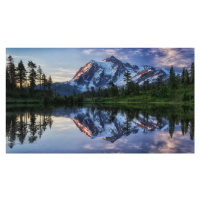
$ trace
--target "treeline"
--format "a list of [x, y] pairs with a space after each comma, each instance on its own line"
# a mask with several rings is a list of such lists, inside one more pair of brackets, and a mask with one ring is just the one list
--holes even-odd
[[44, 104], [48, 103], [52, 103], [56, 104], [63, 103], [67, 105], [71, 105], [81, 103], [87, 98], [96, 101], [102, 101], [106, 98], [114, 99], [118, 98], [118, 97], [122, 99], [128, 97], [138, 97], [145, 96], [146, 99], [152, 98], [157, 99], [165, 99], [165, 97], [167, 102], [171, 97], [176, 95], [177, 91], [179, 91], [179, 100], [182, 101], [194, 102], [194, 91], [190, 91], [194, 89], [194, 61], [191, 65], [190, 73], [187, 69], [183, 68], [181, 75], [177, 75], [175, 74], [173, 66], [171, 67], [168, 81], [163, 81], [162, 76], [158, 76], [156, 83], [150, 84], [148, 79], [141, 85], [137, 82], [132, 81], [130, 72], [128, 70], [124, 75], [124, 79], [125, 85], [121, 87], [117, 87], [113, 82], [110, 82], [108, 88], [105, 89], [99, 88], [96, 91], [94, 87], [88, 88], [87, 87], [87, 91], [76, 95], [75, 89], [72, 96], [65, 96], [63, 97], [58, 93], [50, 88], [53, 82], [51, 76], [47, 77], [40, 67], [31, 61], [28, 61], [27, 66], [27, 70], [22, 60], [19, 62], [17, 67], [15, 66], [13, 58], [9, 54], [6, 69], [6, 98], [25, 99], [38, 99], [43, 100]]
[[132, 81], [130, 72], [128, 70], [124, 75], [124, 80], [126, 84], [120, 88], [118, 87], [112, 82], [109, 83], [109, 87], [105, 89], [103, 89], [99, 88], [96, 92], [94, 88], [94, 87], [89, 88], [88, 87], [86, 92], [85, 92], [81, 94], [77, 95], [76, 96], [75, 91], [73, 97], [67, 97], [71, 99], [77, 97], [80, 101], [84, 98], [92, 98], [97, 97], [101, 98], [110, 97], [108, 98], [117, 97], [135, 96], [142, 95], [148, 95], [152, 97], [159, 98], [164, 98], [168, 96], [173, 95], [176, 90], [180, 87], [183, 88], [182, 101], [185, 101], [194, 99], [194, 98], [193, 94], [187, 94], [185, 89], [190, 85], [194, 85], [194, 63], [192, 63], [190, 72], [186, 69], [184, 67], [181, 75], [177, 75], [175, 74], [173, 66], [171, 66], [169, 78], [167, 82], [164, 82], [161, 75], [158, 77], [156, 83], [152, 84], [150, 84], [148, 79], [141, 85], [137, 82]]
[[[53, 82], [51, 76], [47, 77], [40, 66], [37, 66], [34, 62], [30, 61], [28, 61], [27, 65], [27, 69], [25, 66], [22, 60], [21, 59], [17, 66], [15, 66], [14, 61], [14, 60], [10, 54], [7, 59], [6, 74], [6, 97], [11, 98], [24, 98], [22, 99], [31, 98], [37, 98], [41, 99], [46, 97], [46, 99], [55, 95], [53, 91], [51, 90], [51, 86]], [[36, 89], [36, 84], [39, 84], [38, 88]]]

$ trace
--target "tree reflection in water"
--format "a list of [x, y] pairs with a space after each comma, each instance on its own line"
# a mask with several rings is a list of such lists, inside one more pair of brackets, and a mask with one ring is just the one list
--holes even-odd
[[64, 116], [73, 120], [77, 127], [88, 136], [93, 138], [99, 136], [108, 141], [113, 143], [123, 136], [128, 136], [131, 134], [137, 134], [142, 132], [148, 134], [157, 130], [168, 130], [171, 139], [172, 138], [177, 124], [180, 128], [183, 136], [188, 133], [190, 134], [190, 139], [194, 140], [194, 114], [190, 107], [181, 106], [175, 106], [135, 105], [134, 106], [128, 105], [115, 106], [95, 105], [95, 106], [64, 108], [38, 108], [34, 107], [26, 108], [21, 108], [17, 110], [8, 109], [6, 115], [6, 134], [8, 142], [8, 146], [12, 149], [15, 144], [17, 138], [22, 145], [26, 139], [29, 143], [33, 143], [41, 138], [47, 127], [51, 128], [53, 124], [52, 116]]
[[12, 112], [7, 112], [6, 115], [6, 135], [8, 139], [8, 146], [12, 149], [15, 144], [16, 138], [18, 138], [20, 143], [23, 144], [28, 133], [29, 133], [28, 139], [29, 143], [35, 142], [39, 137], [40, 139], [42, 135], [45, 131], [48, 125], [51, 129], [53, 122], [51, 115], [52, 111], [42, 112], [38, 112], [33, 109], [27, 109], [26, 111], [20, 109], [20, 110]]

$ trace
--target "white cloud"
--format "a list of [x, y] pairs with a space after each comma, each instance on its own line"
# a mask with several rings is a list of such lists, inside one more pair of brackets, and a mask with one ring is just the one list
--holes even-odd
[[173, 65], [175, 67], [189, 67], [187, 66], [191, 65], [192, 59], [188, 57], [187, 56], [185, 53], [183, 53], [176, 49], [172, 48], [160, 48], [159, 51], [164, 55], [162, 56], [156, 54], [154, 60], [156, 66], [159, 67], [171, 66]]
[[116, 56], [118, 49], [104, 49], [104, 53], [111, 56], [112, 55]]
[[136, 55], [143, 56], [142, 49], [137, 49], [135, 50], [131, 50], [129, 51], [130, 55]]
[[94, 49], [85, 49], [81, 52], [84, 54], [89, 55], [93, 52], [94, 52]]

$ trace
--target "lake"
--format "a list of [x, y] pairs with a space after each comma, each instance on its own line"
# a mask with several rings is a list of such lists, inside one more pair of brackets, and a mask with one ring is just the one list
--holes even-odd
[[98, 104], [94, 105], [85, 105], [69, 107], [18, 106], [7, 106], [6, 111], [6, 153], [194, 153], [194, 112], [189, 107], [176, 105], [140, 104], [132, 105], [109, 105]]

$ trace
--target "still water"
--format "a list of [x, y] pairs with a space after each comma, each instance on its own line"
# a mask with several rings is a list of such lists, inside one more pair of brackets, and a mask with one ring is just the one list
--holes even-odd
[[176, 105], [163, 106], [143, 104], [144, 105], [135, 105], [107, 106], [103, 105], [70, 107], [63, 108], [30, 106], [26, 107], [7, 107], [6, 114], [6, 152], [9, 153], [194, 153], [194, 113], [190, 108]]

